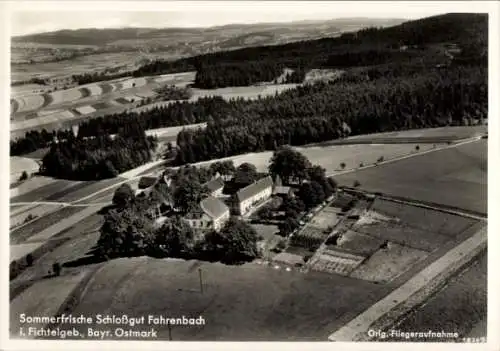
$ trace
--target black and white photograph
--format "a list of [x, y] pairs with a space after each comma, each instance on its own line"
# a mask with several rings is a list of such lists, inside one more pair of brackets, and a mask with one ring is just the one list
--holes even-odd
[[[346, 343], [377, 349], [465, 344], [483, 350], [497, 350], [500, 310], [494, 260], [498, 253], [494, 167], [498, 153], [498, 2], [409, 1], [405, 2], [169, 1], [5, 2], [2, 56], [4, 63], [3, 165], [5, 186], [4, 207], [2, 306], [5, 330], [1, 349], [43, 350], [63, 345], [68, 349], [96, 349], [110, 341], [116, 350], [136, 342], [155, 349], [190, 344], [178, 342], [307, 342], [311, 344], [286, 343], [287, 347], [337, 349]], [[493, 181], [488, 187], [488, 167]]]

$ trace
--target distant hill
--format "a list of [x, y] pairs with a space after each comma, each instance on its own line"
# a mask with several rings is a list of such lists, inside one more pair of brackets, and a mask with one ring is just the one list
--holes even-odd
[[304, 40], [336, 35], [346, 31], [352, 31], [371, 26], [383, 27], [401, 23], [404, 19], [386, 19], [351, 18], [347, 19], [335, 19], [324, 21], [305, 21], [285, 23], [235, 24], [206, 28], [130, 28], [62, 30], [44, 33], [12, 37], [12, 45], [29, 43], [38, 44], [65, 45], [82, 45], [102, 47], [147, 47], [170, 46], [178, 44], [188, 45], [196, 45], [222, 49], [251, 45], [271, 45], [300, 40]]

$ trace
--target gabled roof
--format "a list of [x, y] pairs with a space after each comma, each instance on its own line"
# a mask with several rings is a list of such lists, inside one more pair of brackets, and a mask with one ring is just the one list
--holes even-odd
[[211, 196], [209, 196], [200, 202], [200, 206], [201, 208], [207, 215], [213, 219], [216, 219], [222, 216], [227, 212], [229, 211], [229, 209], [223, 202], [216, 198]]
[[224, 182], [222, 178], [221, 177], [217, 177], [203, 184], [203, 186], [204, 186], [209, 189], [210, 192], [213, 192], [222, 189], [224, 186]]
[[267, 176], [249, 185], [244, 188], [240, 189], [236, 194], [236, 197], [239, 202], [241, 202], [252, 197], [268, 188], [273, 186], [273, 182], [271, 177]]

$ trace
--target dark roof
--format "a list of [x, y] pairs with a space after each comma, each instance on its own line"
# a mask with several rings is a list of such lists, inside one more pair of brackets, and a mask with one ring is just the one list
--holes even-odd
[[273, 182], [271, 177], [267, 176], [249, 185], [244, 188], [240, 189], [236, 194], [236, 198], [241, 202], [247, 199], [252, 197], [261, 192], [267, 188], [273, 186]]
[[286, 194], [290, 193], [291, 189], [290, 187], [286, 186], [276, 186], [274, 190], [274, 194]]
[[200, 206], [203, 211], [209, 216], [213, 219], [219, 218], [220, 217], [226, 213], [230, 209], [223, 202], [216, 198], [211, 196], [209, 196], [200, 202]]
[[155, 177], [145, 176], [140, 178], [138, 186], [139, 189], [143, 189], [148, 188], [152, 186], [157, 182], [157, 178]]
[[210, 192], [213, 192], [223, 188], [224, 186], [224, 182], [222, 178], [218, 177], [217, 178], [210, 180], [202, 185], [208, 188]]

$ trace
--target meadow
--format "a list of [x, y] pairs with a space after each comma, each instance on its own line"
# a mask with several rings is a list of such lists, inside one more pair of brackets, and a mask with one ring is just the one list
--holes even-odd
[[473, 142], [433, 152], [378, 166], [335, 176], [336, 181], [342, 185], [352, 186], [354, 181], [358, 180], [364, 190], [376, 192], [444, 205], [487, 214], [487, 139]]
[[[150, 314], [159, 315], [197, 317], [202, 315], [207, 323], [201, 327], [172, 327], [172, 338], [177, 341], [188, 340], [216, 340], [220, 341], [237, 340], [326, 340], [328, 334], [343, 322], [347, 321], [387, 292], [382, 286], [360, 280], [331, 275], [311, 273], [307, 274], [254, 264], [246, 264], [242, 266], [229, 266], [191, 261], [143, 258], [112, 260], [96, 273], [89, 283], [78, 305], [72, 311], [73, 315], [83, 313], [91, 316], [99, 313], [119, 315], [123, 313], [138, 317]], [[168, 326], [157, 326], [159, 337], [164, 340], [168, 339]], [[203, 271], [203, 293], [200, 292], [198, 267]]]

